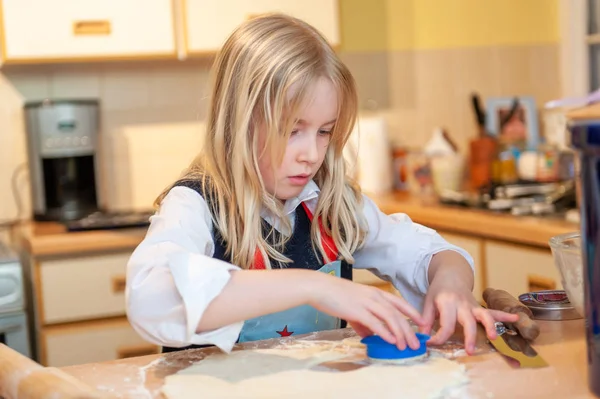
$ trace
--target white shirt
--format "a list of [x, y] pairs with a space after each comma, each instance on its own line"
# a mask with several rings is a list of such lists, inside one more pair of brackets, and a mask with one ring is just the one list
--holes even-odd
[[[164, 199], [158, 212], [150, 218], [150, 226], [145, 238], [135, 250], [128, 263], [126, 296], [128, 317], [136, 331], [146, 340], [162, 346], [181, 347], [193, 344], [212, 344], [229, 353], [238, 338], [243, 322], [236, 323], [211, 331], [199, 333], [195, 332], [204, 311], [230, 280], [230, 271], [240, 269], [227, 262], [212, 258], [214, 252], [213, 227], [209, 209], [201, 195], [192, 189], [178, 186], [171, 189]], [[379, 210], [372, 200], [364, 196], [363, 209], [368, 226], [368, 233], [363, 247], [354, 254], [356, 269], [368, 269], [381, 278], [392, 283], [405, 299], [418, 309], [422, 309], [423, 299], [428, 287], [428, 269], [431, 258], [435, 253], [446, 250], [453, 250], [463, 254], [473, 269], [473, 260], [467, 252], [450, 244], [434, 231], [415, 223], [405, 214], [386, 215]], [[292, 224], [296, 207], [305, 201], [310, 211], [315, 212], [319, 191], [318, 185], [311, 181], [296, 198], [286, 201], [284, 209]], [[261, 216], [274, 227], [278, 226], [277, 220], [264, 209]]]

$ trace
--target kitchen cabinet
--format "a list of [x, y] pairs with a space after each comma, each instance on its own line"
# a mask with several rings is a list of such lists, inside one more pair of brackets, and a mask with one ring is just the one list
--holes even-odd
[[116, 0], [95, 1], [91, 0], [23, 0], [15, 1], [1, 0], [1, 12], [2, 58], [4, 63], [32, 63], [120, 59], [133, 59], [176, 58], [175, 21], [172, 2], [165, 0], [130, 0], [125, 2]]
[[159, 347], [144, 341], [133, 329], [126, 319], [120, 318], [109, 320], [102, 320], [44, 329], [41, 335], [41, 339], [45, 354], [45, 362], [48, 366], [59, 367], [96, 362], [108, 361], [159, 353]]
[[27, 270], [28, 278], [33, 282], [32, 301], [34, 308], [34, 345], [38, 361], [46, 366], [57, 367], [93, 362], [114, 360], [129, 357], [158, 353], [161, 349], [156, 345], [147, 342], [138, 335], [127, 320], [125, 304], [126, 266], [132, 250], [112, 250], [108, 249], [100, 252], [73, 254], [65, 253], [52, 256], [37, 257], [33, 254], [28, 254]]
[[186, 44], [188, 55], [211, 53], [219, 49], [231, 32], [244, 21], [257, 15], [270, 12], [282, 12], [302, 19], [317, 28], [334, 47], [340, 44], [339, 6], [337, 0], [305, 0], [301, 1], [279, 0], [184, 0], [184, 15]]
[[562, 289], [560, 274], [554, 262], [550, 249], [544, 249], [499, 242], [488, 241], [485, 246], [485, 252], [487, 280], [487, 284], [491, 287], [505, 290], [515, 297], [527, 292], [551, 289]]

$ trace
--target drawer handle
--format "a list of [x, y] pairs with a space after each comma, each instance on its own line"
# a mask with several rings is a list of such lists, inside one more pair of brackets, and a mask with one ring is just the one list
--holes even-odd
[[90, 20], [86, 21], [77, 21], [73, 23], [73, 31], [74, 35], [110, 35], [111, 31], [111, 26], [110, 21], [106, 20]]
[[537, 275], [528, 275], [528, 283], [529, 291], [531, 292], [547, 290], [556, 290], [556, 282], [554, 279]]
[[143, 345], [131, 346], [119, 348], [117, 350], [117, 358], [122, 359], [156, 354], [159, 352], [159, 348], [157, 346], [149, 344], [145, 344]]
[[124, 293], [126, 288], [126, 277], [125, 275], [121, 275], [119, 276], [113, 276], [112, 279], [112, 289], [113, 293], [117, 294], [120, 293]]

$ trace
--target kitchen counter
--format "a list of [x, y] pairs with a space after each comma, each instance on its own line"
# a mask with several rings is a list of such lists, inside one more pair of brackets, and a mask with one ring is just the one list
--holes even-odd
[[[550, 321], [540, 321], [541, 333], [534, 345], [539, 354], [548, 362], [549, 366], [537, 369], [514, 369], [497, 352], [491, 351], [482, 333], [479, 337], [477, 349], [481, 354], [473, 356], [467, 356], [458, 351], [454, 351], [454, 358], [465, 365], [470, 383], [463, 388], [466, 392], [460, 397], [477, 398], [572, 398], [594, 398], [588, 391], [584, 333], [584, 323], [582, 319], [562, 322]], [[152, 355], [115, 361], [72, 366], [59, 369], [62, 374], [75, 379], [101, 391], [123, 398], [163, 398], [160, 389], [163, 384], [165, 377], [187, 367], [192, 363], [215, 351], [213, 347], [209, 349], [183, 351], [169, 354]], [[314, 334], [304, 339], [339, 341], [353, 335], [353, 331], [349, 329]], [[18, 374], [16, 370], [3, 373], [0, 366], [0, 387], [10, 378], [17, 379], [26, 374]], [[270, 347], [281, 343], [280, 339], [260, 342], [260, 347]], [[251, 344], [247, 344], [236, 347], [241, 350]], [[7, 349], [0, 346], [0, 352]], [[46, 389], [51, 390], [51, 386], [47, 385]]]
[[121, 229], [78, 232], [68, 232], [62, 224], [51, 222], [30, 222], [16, 228], [13, 234], [13, 240], [22, 248], [35, 258], [42, 258], [63, 255], [73, 255], [85, 253], [127, 250], [133, 250], [142, 240], [146, 232], [144, 228]]
[[[455, 206], [448, 206], [433, 202], [427, 202], [405, 193], [394, 192], [387, 194], [370, 196], [384, 213], [406, 213], [416, 222], [432, 228], [475, 236], [547, 248], [549, 237], [578, 230], [579, 225], [556, 218], [527, 216], [516, 216]], [[48, 222], [32, 222], [17, 228], [14, 234], [15, 240], [34, 257], [45, 257], [83, 253], [134, 249], [144, 237], [146, 229], [125, 229], [69, 233], [61, 224]]]
[[394, 192], [386, 194], [371, 197], [384, 213], [390, 214], [399, 212], [408, 214], [412, 220], [431, 228], [520, 244], [524, 244], [547, 248], [549, 239], [554, 236], [579, 230], [579, 225], [554, 216], [518, 216], [486, 210], [440, 204], [431, 200], [427, 201], [405, 193]]

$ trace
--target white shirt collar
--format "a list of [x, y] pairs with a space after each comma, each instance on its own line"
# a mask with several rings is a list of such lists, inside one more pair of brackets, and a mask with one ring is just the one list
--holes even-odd
[[[289, 217], [293, 227], [295, 210], [303, 201], [314, 214], [318, 197], [320, 193], [320, 189], [312, 179], [305, 186], [298, 196], [287, 200], [284, 205], [284, 213]], [[261, 217], [264, 219], [276, 229], [280, 232], [280, 222], [275, 215], [274, 215], [267, 209], [263, 207], [261, 210]]]

